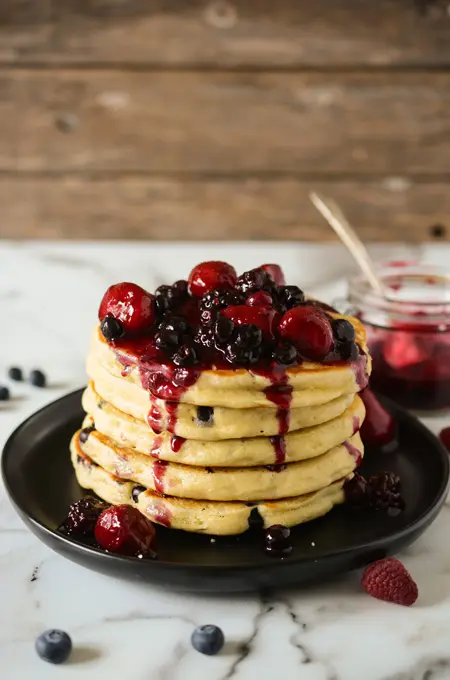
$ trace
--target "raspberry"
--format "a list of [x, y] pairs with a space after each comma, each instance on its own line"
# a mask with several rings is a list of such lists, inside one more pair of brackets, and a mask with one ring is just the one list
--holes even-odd
[[113, 285], [108, 288], [101, 302], [99, 310], [99, 318], [102, 322], [108, 314], [121, 323], [125, 331], [133, 334], [142, 332], [151, 326], [155, 320], [156, 316], [155, 297], [139, 286], [132, 283], [125, 282]]
[[386, 558], [377, 561], [368, 566], [365, 570], [362, 577], [362, 586], [367, 593], [373, 597], [382, 600], [405, 606], [410, 606], [418, 599], [418, 587], [405, 567], [397, 558]]
[[227, 263], [222, 261], [211, 261], [204, 262], [196, 266], [191, 272], [189, 278], [189, 288], [192, 295], [196, 297], [201, 297], [210, 291], [217, 288], [224, 289], [229, 289], [233, 287], [236, 281], [237, 277], [235, 269]]
[[270, 307], [250, 307], [246, 305], [229, 306], [221, 311], [221, 315], [226, 318], [231, 319], [237, 326], [244, 325], [253, 325], [260, 328], [265, 338], [273, 338], [273, 326], [277, 315], [274, 309]]

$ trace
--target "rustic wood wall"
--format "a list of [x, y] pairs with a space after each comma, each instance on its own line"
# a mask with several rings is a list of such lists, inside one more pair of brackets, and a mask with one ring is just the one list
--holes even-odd
[[338, 200], [366, 239], [419, 241], [450, 238], [450, 18], [447, 0], [158, 0], [0, 0], [0, 235], [4, 237], [193, 239], [333, 239], [333, 235], [308, 202], [308, 193], [313, 187]]

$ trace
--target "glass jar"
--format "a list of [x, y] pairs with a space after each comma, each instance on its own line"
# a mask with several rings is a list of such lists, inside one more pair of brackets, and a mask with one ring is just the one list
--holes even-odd
[[349, 301], [351, 305], [351, 313], [363, 322], [367, 331], [367, 343], [374, 363], [370, 383], [373, 388], [404, 406], [417, 411], [436, 411], [450, 408], [450, 271], [436, 266], [398, 263], [391, 263], [378, 270], [378, 274], [385, 287], [386, 296], [375, 292], [361, 275], [349, 280]]

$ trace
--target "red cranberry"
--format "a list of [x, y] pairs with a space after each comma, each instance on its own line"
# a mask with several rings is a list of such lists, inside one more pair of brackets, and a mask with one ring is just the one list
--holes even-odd
[[196, 266], [191, 272], [189, 278], [189, 286], [191, 294], [196, 297], [201, 297], [211, 290], [219, 288], [222, 289], [228, 289], [233, 287], [237, 279], [237, 275], [235, 269], [227, 263], [222, 261], [211, 261], [204, 262]]
[[366, 408], [366, 416], [360, 431], [363, 442], [369, 445], [383, 447], [395, 445], [396, 439], [396, 429], [395, 422], [392, 416], [382, 405], [371, 390], [367, 388], [360, 394]]
[[328, 353], [332, 350], [334, 343], [333, 335], [330, 323], [326, 316], [321, 311], [314, 307], [310, 306], [299, 306], [293, 308], [284, 314], [279, 325], [279, 333], [281, 337], [292, 342], [298, 349], [302, 356], [309, 359], [318, 361], [324, 359]]
[[103, 512], [98, 519], [95, 529], [95, 537], [100, 547], [111, 552], [134, 556], [149, 554], [154, 543], [156, 534], [154, 525], [135, 508], [128, 505], [122, 505], [112, 506]]
[[125, 282], [110, 286], [107, 290], [101, 302], [99, 310], [99, 318], [102, 322], [106, 315], [110, 315], [121, 322], [126, 333], [137, 334], [145, 330], [152, 325], [156, 318], [155, 297], [136, 284]]
[[232, 320], [238, 326], [251, 324], [260, 328], [266, 338], [272, 337], [273, 333], [274, 321], [277, 317], [277, 313], [273, 308], [267, 307], [250, 307], [246, 305], [229, 306], [219, 313], [225, 317]]
[[286, 282], [285, 283], [285, 278], [284, 273], [280, 266], [276, 264], [263, 264], [260, 268], [264, 270], [272, 279], [277, 286], [284, 286]]
[[271, 306], [273, 301], [271, 296], [267, 293], [263, 291], [258, 291], [249, 296], [246, 301], [246, 305], [253, 307], [258, 307]]

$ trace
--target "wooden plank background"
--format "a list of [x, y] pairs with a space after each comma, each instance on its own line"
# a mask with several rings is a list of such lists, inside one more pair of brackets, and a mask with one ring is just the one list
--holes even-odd
[[333, 235], [309, 203], [308, 192], [314, 188], [338, 200], [365, 239], [418, 241], [450, 238], [450, 15], [447, 2], [436, 0], [314, 0], [233, 0], [2, 0], [0, 7], [0, 197], [2, 208], [0, 236], [14, 238], [137, 238], [167, 240], [278, 239], [333, 240]]

